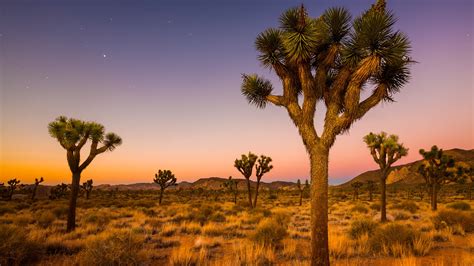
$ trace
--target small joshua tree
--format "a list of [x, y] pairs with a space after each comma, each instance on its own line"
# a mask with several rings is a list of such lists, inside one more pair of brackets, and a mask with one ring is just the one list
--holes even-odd
[[71, 188], [67, 184], [61, 183], [52, 188], [51, 187], [50, 195], [50, 199], [60, 199], [66, 196], [68, 191]]
[[169, 170], [159, 170], [157, 175], [156, 173], [153, 181], [159, 185], [160, 186], [160, 190], [159, 203], [161, 206], [164, 190], [167, 188], [175, 185], [177, 180], [174, 174]]
[[41, 179], [35, 178], [35, 181], [32, 192], [31, 200], [34, 200], [36, 195], [37, 189], [40, 183], [42, 183], [44, 180], [44, 178], [42, 177], [39, 178]]
[[86, 192], [86, 199], [89, 199], [91, 191], [92, 191], [93, 187], [93, 181], [94, 180], [90, 179], [88, 180], [82, 184], [81, 188]]
[[374, 181], [370, 180], [368, 180], [366, 184], [367, 189], [369, 193], [369, 201], [372, 201], [373, 199], [373, 192], [375, 191], [376, 187], [376, 183]]
[[461, 185], [465, 186], [464, 190], [466, 194], [467, 192], [466, 198], [470, 200], [472, 200], [472, 191], [474, 188], [474, 168], [471, 167], [464, 163], [459, 163], [456, 167], [456, 174], [458, 178], [457, 178], [456, 182]]
[[254, 154], [250, 152], [249, 151], [248, 155], [243, 154], [241, 155], [241, 159], [236, 159], [234, 162], [234, 167], [243, 175], [247, 182], [249, 204], [250, 209], [251, 208], [253, 207], [252, 200], [252, 195], [250, 182], [250, 178], [252, 174], [253, 168], [256, 162], [258, 157]]
[[379, 134], [375, 134], [371, 132], [364, 137], [364, 141], [367, 145], [375, 162], [379, 165], [381, 172], [380, 178], [381, 188], [381, 221], [386, 223], [386, 180], [390, 171], [392, 165], [397, 161], [404, 156], [408, 155], [408, 149], [404, 147], [402, 143], [399, 143], [399, 138], [395, 135], [388, 135], [384, 131]]
[[297, 186], [300, 196], [299, 202], [299, 206], [302, 206], [302, 202], [303, 194], [305, 187], [302, 186], [300, 179], [298, 179], [297, 182]]
[[229, 176], [228, 180], [225, 181], [223, 185], [233, 196], [233, 200], [236, 205], [237, 202], [237, 198], [238, 190], [237, 186], [238, 184], [236, 180], [232, 179], [232, 176]]
[[273, 166], [269, 164], [273, 161], [272, 160], [271, 158], [264, 155], [261, 155], [259, 159], [257, 160], [256, 169], [256, 173], [257, 181], [255, 194], [253, 206], [255, 208], [257, 205], [257, 201], [259, 189], [259, 187], [261, 179], [265, 173], [267, 173], [273, 169]]
[[[122, 144], [122, 139], [114, 133], [105, 133], [105, 129], [103, 125], [93, 122], [87, 122], [72, 118], [61, 116], [54, 121], [48, 124], [48, 128], [49, 134], [58, 141], [61, 146], [67, 151], [67, 159], [70, 170], [72, 174], [72, 186], [67, 224], [67, 232], [73, 231], [75, 228], [76, 209], [77, 199], [80, 188], [80, 182], [81, 174], [86, 167], [93, 161], [96, 156], [107, 151], [112, 151], [118, 146]], [[88, 156], [82, 163], [80, 162], [81, 150], [89, 140], [91, 141], [90, 151]], [[100, 148], [98, 144], [102, 144]]]
[[418, 171], [424, 178], [427, 186], [429, 187], [431, 199], [431, 208], [433, 211], [437, 210], [437, 204], [438, 192], [442, 185], [455, 181], [458, 175], [454, 169], [455, 165], [454, 159], [450, 156], [444, 154], [443, 150], [434, 145], [429, 152], [424, 150], [425, 149], [420, 149], [419, 153], [423, 156], [423, 163], [419, 166]]
[[14, 192], [17, 188], [17, 187], [20, 183], [20, 180], [18, 180], [15, 178], [13, 179], [12, 179], [7, 182], [9, 186], [8, 187], [8, 200], [11, 200]]
[[358, 200], [359, 196], [359, 190], [363, 185], [364, 184], [358, 181], [357, 181], [353, 183], [352, 182], [351, 186], [353, 189], [353, 201]]

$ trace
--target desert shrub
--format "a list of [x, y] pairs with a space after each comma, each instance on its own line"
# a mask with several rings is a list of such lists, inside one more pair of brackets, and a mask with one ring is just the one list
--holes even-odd
[[468, 212], [456, 210], [440, 210], [433, 218], [433, 223], [436, 229], [441, 229], [446, 226], [452, 227], [457, 224], [461, 226], [465, 232], [469, 233], [470, 232], [474, 232], [474, 212]]
[[15, 211], [14, 209], [9, 206], [8, 207], [5, 203], [5, 205], [0, 205], [0, 215], [3, 215], [9, 213], [14, 213]]
[[287, 228], [286, 224], [283, 224], [276, 219], [272, 218], [266, 218], [261, 220], [257, 226], [254, 232], [251, 236], [251, 239], [255, 242], [265, 245], [272, 245], [276, 244], [281, 240], [287, 235]]
[[54, 215], [59, 219], [67, 217], [68, 212], [69, 210], [68, 206], [57, 206], [51, 210]]
[[117, 231], [105, 233], [87, 241], [84, 250], [79, 255], [81, 265], [139, 265], [143, 263], [144, 259], [140, 251], [141, 251], [144, 241], [142, 237], [129, 231]]
[[449, 208], [453, 209], [466, 211], [471, 209], [471, 207], [469, 203], [464, 202], [460, 201], [462, 202], [455, 202], [447, 205], [446, 207]]
[[409, 251], [413, 250], [414, 240], [420, 235], [414, 229], [405, 225], [400, 224], [396, 223], [391, 223], [381, 227], [377, 228], [369, 239], [369, 245], [371, 250], [375, 253], [379, 253], [383, 252], [388, 255], [399, 256], [403, 255], [404, 251]]
[[409, 217], [411, 217], [409, 213], [404, 211], [400, 211], [396, 212], [394, 216], [395, 220], [407, 220], [411, 218]]
[[351, 211], [354, 212], [364, 213], [368, 213], [369, 210], [368, 209], [365, 205], [358, 203], [360, 204], [357, 204], [351, 208]]
[[0, 225], [0, 265], [21, 265], [30, 264], [34, 261], [38, 259], [44, 252], [42, 247], [36, 242], [28, 238], [27, 234], [24, 229], [15, 226], [9, 225]]
[[109, 224], [109, 223], [111, 219], [109, 215], [102, 211], [103, 212], [95, 212], [89, 213], [82, 218], [82, 220], [86, 223], [91, 223], [96, 225], [99, 227], [103, 227]]
[[374, 203], [370, 204], [369, 208], [372, 210], [376, 211], [380, 210], [381, 206], [380, 203]]
[[48, 211], [44, 211], [36, 214], [35, 217], [37, 224], [41, 227], [46, 228], [50, 226], [56, 219], [56, 217], [52, 212]]
[[226, 219], [224, 215], [220, 213], [217, 213], [213, 214], [210, 218], [209, 216], [209, 221], [218, 222], [220, 222], [221, 223], [226, 221]]
[[372, 220], [366, 219], [362, 219], [360, 220], [355, 220], [351, 225], [349, 231], [349, 235], [350, 235], [352, 239], [356, 239], [365, 234], [372, 235], [375, 230], [378, 226], [378, 224]]
[[419, 209], [416, 203], [412, 201], [404, 201], [393, 205], [393, 208], [408, 211], [411, 213], [414, 213]]

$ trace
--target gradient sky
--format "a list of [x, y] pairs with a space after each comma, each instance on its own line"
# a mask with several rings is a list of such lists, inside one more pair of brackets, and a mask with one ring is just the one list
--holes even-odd
[[[278, 17], [285, 9], [304, 3], [313, 18], [330, 6], [345, 6], [356, 16], [374, 1], [314, 1], [177, 1], [98, 1], [46, 0], [42, 1], [0, 0], [0, 182], [15, 177], [27, 183], [42, 175], [48, 184], [71, 181], [63, 148], [47, 133], [47, 124], [60, 114], [103, 123], [108, 131], [117, 132], [123, 139], [123, 145], [110, 153], [99, 155], [83, 174], [83, 178], [93, 178], [96, 183], [121, 183], [150, 182], [157, 169], [171, 169], [180, 181], [212, 176], [241, 176], [232, 164], [235, 158], [248, 151], [271, 156], [274, 160], [274, 169], [263, 181], [307, 179], [309, 174], [308, 158], [299, 135], [284, 109], [272, 106], [259, 110], [249, 105], [240, 93], [241, 73], [258, 73], [274, 80], [275, 87], [280, 88], [275, 75], [259, 65], [253, 43], [257, 34], [267, 28], [278, 25]], [[407, 33], [412, 42], [412, 57], [419, 63], [412, 66], [412, 79], [395, 98], [397, 102], [378, 106], [372, 110], [347, 133], [338, 137], [330, 155], [330, 183], [340, 183], [364, 171], [377, 168], [361, 138], [370, 131], [396, 133], [410, 149], [409, 155], [398, 163], [404, 163], [419, 159], [418, 150], [436, 144], [444, 149], [455, 148], [472, 149], [474, 145], [473, 92], [473, 4], [470, 0], [442, 1], [391, 0], [387, 4], [399, 19], [395, 27]], [[317, 127], [321, 127], [322, 113], [317, 113]]]

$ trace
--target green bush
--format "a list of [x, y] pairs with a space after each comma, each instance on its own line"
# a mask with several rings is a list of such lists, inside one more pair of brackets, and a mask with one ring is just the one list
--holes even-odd
[[144, 241], [142, 237], [129, 231], [120, 231], [116, 232], [111, 232], [110, 234], [97, 236], [96, 238], [88, 241], [85, 246], [84, 250], [78, 255], [81, 265], [141, 265], [144, 259], [141, 252]]
[[436, 229], [441, 229], [446, 225], [450, 227], [457, 225], [461, 226], [464, 231], [468, 233], [470, 232], [474, 232], [474, 212], [470, 212], [455, 210], [451, 210], [445, 209], [447, 210], [442, 210], [437, 213], [433, 218], [433, 223]]
[[460, 201], [462, 202], [455, 202], [447, 205], [446, 207], [449, 208], [453, 209], [466, 211], [471, 209], [471, 207], [469, 203], [464, 202]]
[[0, 265], [24, 265], [31, 264], [39, 258], [44, 252], [42, 247], [37, 243], [29, 239], [24, 229], [11, 225], [0, 225]]
[[355, 239], [365, 234], [372, 235], [375, 230], [378, 226], [378, 224], [372, 220], [366, 219], [363, 219], [359, 220], [355, 220], [351, 225], [349, 230], [349, 234], [351, 238]]
[[251, 236], [251, 239], [256, 242], [265, 245], [274, 245], [278, 243], [287, 235], [287, 228], [286, 224], [282, 224], [282, 223], [273, 218], [266, 218], [261, 220], [257, 226], [254, 232]]

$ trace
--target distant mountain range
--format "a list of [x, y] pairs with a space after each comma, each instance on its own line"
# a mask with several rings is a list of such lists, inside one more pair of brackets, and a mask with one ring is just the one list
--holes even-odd
[[[386, 184], [412, 184], [423, 183], [424, 179], [416, 172], [421, 163], [421, 159], [417, 161], [393, 167]], [[227, 178], [213, 177], [201, 178], [194, 182], [183, 181], [168, 189], [179, 189], [183, 190], [192, 189], [221, 190]], [[160, 190], [159, 184], [151, 183], [137, 183], [133, 184], [124, 184], [112, 185], [106, 184], [94, 186], [94, 189], [101, 190]], [[456, 162], [463, 162], [474, 168], [474, 149], [469, 150], [457, 149], [445, 150], [445, 154], [452, 156]], [[357, 176], [345, 183], [335, 186], [344, 188], [349, 186], [354, 182], [358, 181], [364, 183], [370, 180], [377, 182], [379, 181], [379, 170], [372, 170], [363, 173]], [[266, 182], [262, 181], [260, 185], [262, 190], [277, 189], [291, 190], [295, 188], [296, 183], [293, 182], [281, 181]], [[40, 197], [48, 197], [51, 186], [46, 186], [40, 185], [37, 193]], [[238, 183], [238, 190], [246, 190], [246, 179], [235, 179]], [[251, 186], [254, 187], [256, 182], [251, 180]]]
[[[423, 160], [419, 160], [407, 164], [395, 166], [390, 169], [392, 169], [387, 179], [387, 184], [414, 184], [423, 183], [424, 181], [423, 177], [416, 171]], [[464, 162], [474, 168], [474, 149], [469, 150], [457, 149], [444, 150], [445, 154], [453, 157], [456, 162]], [[339, 185], [336, 187], [345, 187], [349, 186], [353, 183], [358, 181], [364, 183], [370, 180], [377, 182], [379, 182], [380, 170], [372, 170], [363, 173], [355, 177], [349, 181], [345, 183]]]
[[[168, 188], [169, 189], [181, 190], [192, 189], [198, 189], [200, 188], [208, 190], [219, 190], [223, 188], [223, 185], [227, 178], [213, 177], [207, 178], [201, 178], [194, 182], [190, 182], [184, 181], [179, 183], [175, 186]], [[159, 190], [160, 188], [158, 184], [152, 183], [134, 183], [136, 184], [104, 185], [99, 185], [95, 187], [95, 189], [102, 190]], [[279, 181], [269, 182], [265, 182], [261, 181], [259, 186], [264, 190], [269, 189], [273, 189], [290, 188], [296, 184], [293, 182]], [[238, 182], [237, 185], [239, 190], [246, 189], [246, 179], [234, 179]], [[256, 181], [251, 181], [251, 185], [252, 187], [256, 185]]]

